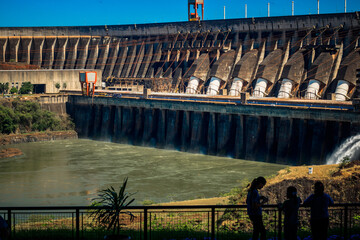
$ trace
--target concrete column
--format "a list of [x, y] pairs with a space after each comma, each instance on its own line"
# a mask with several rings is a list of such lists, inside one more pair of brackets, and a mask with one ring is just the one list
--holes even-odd
[[191, 137], [191, 129], [190, 120], [191, 112], [185, 111], [183, 113], [182, 125], [181, 142], [181, 150], [183, 151], [187, 151], [189, 148]]
[[95, 69], [97, 60], [98, 59], [99, 49], [99, 45], [100, 37], [93, 37], [90, 39], [89, 48], [89, 52], [86, 67], [86, 69]]
[[168, 110], [167, 113], [166, 118], [167, 116], [166, 123], [166, 147], [169, 148], [173, 149], [180, 144], [178, 136], [179, 136], [179, 111]]
[[68, 41], [68, 37], [63, 37], [61, 36], [57, 38], [57, 40], [55, 50], [55, 59], [53, 69], [64, 69], [65, 62], [66, 58], [66, 48]]
[[257, 142], [260, 125], [260, 117], [248, 116], [246, 118], [246, 128], [245, 132], [246, 140], [246, 148], [245, 159], [250, 160], [255, 160], [255, 158], [257, 150]]
[[8, 37], [0, 37], [0, 61], [5, 62], [6, 60], [6, 50], [8, 42]]
[[236, 123], [236, 130], [234, 148], [234, 157], [237, 158], [244, 159], [245, 155], [246, 142], [244, 138], [244, 132], [246, 127], [244, 124], [244, 116], [242, 115], [236, 115], [235, 119]]
[[231, 130], [233, 125], [232, 120], [232, 115], [228, 114], [220, 114], [218, 120], [218, 134], [217, 143], [218, 141], [217, 148], [217, 153], [223, 156], [226, 156], [228, 152], [232, 150], [232, 146], [233, 142], [231, 141], [232, 135], [233, 135]]
[[104, 37], [101, 39], [101, 43], [99, 45], [99, 55], [98, 60], [96, 65], [96, 69], [99, 69], [104, 70], [106, 63], [108, 59], [109, 50], [111, 38], [109, 37]]
[[146, 72], [147, 72], [150, 65], [151, 59], [153, 55], [153, 44], [150, 44], [148, 47], [148, 48], [142, 62], [139, 70], [138, 73], [137, 77], [144, 78], [146, 76]]
[[128, 48], [124, 42], [122, 42], [124, 41], [120, 42], [119, 53], [115, 66], [113, 72], [113, 76], [118, 77], [120, 77], [123, 69], [127, 54], [128, 50]]
[[34, 51], [32, 54], [32, 59], [31, 64], [35, 65], [40, 66], [42, 65], [43, 55], [43, 49], [45, 38], [43, 37], [33, 37], [33, 41]]
[[201, 112], [193, 112], [191, 119], [191, 136], [190, 147], [192, 152], [199, 153], [201, 148], [202, 142], [202, 137], [203, 123], [202, 121], [203, 117], [203, 113]]
[[153, 141], [152, 139], [154, 134], [154, 129], [156, 129], [156, 119], [154, 115], [155, 114], [153, 109], [144, 109], [144, 124], [143, 139], [143, 143], [150, 146]]
[[162, 53], [162, 44], [158, 44], [157, 48], [155, 52], [155, 53], [152, 58], [150, 67], [149, 68], [147, 74], [146, 72], [146, 77], [154, 77], [152, 76], [156, 73], [154, 73], [154, 69], [156, 65], [160, 61]]
[[136, 55], [136, 58], [134, 62], [133, 67], [130, 73], [130, 77], [136, 77], [138, 73], [144, 57], [145, 51], [145, 44], [143, 43], [140, 47], [139, 51]]
[[131, 143], [133, 139], [133, 134], [134, 126], [135, 122], [133, 118], [133, 108], [131, 107], [124, 107], [122, 113], [122, 134], [121, 134], [123, 141], [121, 142], [126, 142]]
[[30, 64], [30, 56], [32, 41], [32, 37], [21, 37], [20, 42], [20, 61], [24, 63]]
[[97, 103], [94, 107], [94, 119], [93, 134], [92, 138], [96, 140], [99, 139], [100, 139], [101, 135], [102, 125], [103, 116], [102, 115], [102, 108], [105, 106], [98, 104]]
[[43, 60], [42, 67], [48, 69], [52, 69], [55, 57], [55, 49], [56, 37], [46, 37], [45, 40], [43, 52]]
[[207, 138], [208, 146], [208, 154], [213, 155], [215, 155], [217, 151], [218, 147], [217, 146], [217, 138], [218, 140], [217, 129], [218, 131], [217, 125], [218, 121], [217, 120], [217, 114], [215, 113], [209, 113], [209, 117], [208, 132], [208, 140]]
[[288, 160], [287, 156], [288, 156], [289, 145], [291, 144], [290, 140], [291, 140], [292, 120], [293, 119], [285, 119], [281, 118], [279, 122], [279, 130], [278, 139], [276, 140], [278, 144], [277, 149], [277, 154], [276, 163], [282, 163], [286, 164]]
[[118, 106], [119, 107], [116, 107], [114, 115], [114, 133], [112, 141], [115, 142], [120, 142], [121, 137], [122, 125], [122, 108]]
[[79, 41], [78, 48], [78, 53], [76, 67], [74, 68], [79, 69], [85, 69], [85, 65], [88, 57], [89, 50], [90, 36], [82, 36]]
[[112, 125], [114, 125], [110, 122], [114, 120], [112, 119], [111, 118], [111, 105], [104, 105], [102, 108], [102, 114], [101, 112], [102, 117], [102, 121], [99, 133], [99, 139], [103, 140], [108, 141], [111, 139], [110, 134], [110, 126]]
[[13, 36], [9, 37], [9, 43], [10, 57], [9, 61], [12, 62], [10, 61], [18, 62], [19, 60], [19, 55], [18, 53], [19, 49], [20, 37], [11, 37]]
[[166, 136], [166, 110], [160, 110], [162, 109], [158, 110], [157, 111], [157, 147], [159, 148], [163, 148], [165, 144]]
[[129, 76], [131, 69], [131, 67], [134, 61], [136, 54], [136, 46], [129, 46], [128, 49], [128, 53], [123, 69], [121, 73], [121, 77], [131, 77]]
[[136, 118], [134, 129], [134, 141], [133, 139], [134, 144], [139, 145], [142, 143], [144, 126], [144, 109], [142, 108], [134, 108], [135, 120]]
[[69, 37], [68, 40], [68, 42], [66, 50], [67, 59], [66, 60], [65, 69], [75, 69], [75, 67], [77, 56], [77, 51], [80, 38], [78, 37]]
[[109, 55], [108, 60], [106, 64], [105, 69], [103, 73], [103, 76], [106, 77], [113, 76], [113, 72], [114, 68], [117, 58], [119, 50], [119, 39], [115, 38], [114, 37], [111, 41], [109, 49]]
[[266, 130], [265, 149], [266, 154], [265, 152], [266, 157], [265, 161], [268, 162], [274, 162], [276, 161], [276, 157], [277, 141], [275, 140], [276, 138], [276, 132], [278, 129], [276, 126], [275, 122], [275, 118], [271, 117], [270, 116], [267, 120], [266, 126]]

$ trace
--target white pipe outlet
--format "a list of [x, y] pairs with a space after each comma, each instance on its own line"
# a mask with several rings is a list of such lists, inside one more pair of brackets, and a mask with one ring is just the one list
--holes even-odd
[[253, 96], [256, 97], [264, 97], [265, 95], [266, 90], [268, 81], [264, 79], [260, 78], [259, 78], [256, 83], [254, 90]]
[[278, 98], [289, 98], [291, 97], [291, 93], [293, 86], [293, 81], [288, 79], [283, 79], [282, 83], [281, 84], [278, 96]]
[[306, 99], [318, 99], [318, 94], [320, 87], [320, 82], [317, 80], [313, 79], [309, 81], [309, 84], [306, 91], [305, 96]]
[[210, 83], [208, 87], [207, 94], [208, 95], [212, 96], [217, 95], [218, 95], [220, 84], [220, 79], [216, 78], [217, 77], [212, 77], [210, 81]]
[[239, 78], [234, 78], [232, 85], [230, 89], [229, 95], [232, 96], [240, 96], [241, 91], [243, 87], [243, 80]]
[[197, 89], [199, 85], [200, 79], [196, 77], [192, 76], [189, 81], [188, 85], [186, 89], [186, 94], [195, 94], [197, 93]]
[[346, 101], [347, 96], [349, 89], [349, 82], [348, 82], [344, 80], [339, 80], [336, 88], [335, 95], [335, 100], [338, 101]]

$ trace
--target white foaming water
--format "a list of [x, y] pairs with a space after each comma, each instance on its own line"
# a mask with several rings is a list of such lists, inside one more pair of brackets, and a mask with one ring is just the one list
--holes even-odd
[[349, 157], [350, 162], [351, 161], [356, 160], [360, 157], [360, 134], [358, 134], [358, 135], [350, 137], [342, 144], [341, 144], [339, 148], [335, 150], [333, 154], [329, 157], [327, 159], [327, 164], [340, 164], [344, 157]]

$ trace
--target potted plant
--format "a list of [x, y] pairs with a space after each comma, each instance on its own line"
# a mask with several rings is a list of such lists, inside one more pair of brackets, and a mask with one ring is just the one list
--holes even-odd
[[93, 199], [93, 205], [100, 207], [92, 212], [91, 216], [102, 226], [106, 227], [106, 231], [111, 231], [112, 234], [104, 237], [104, 239], [108, 239], [121, 240], [130, 239], [130, 237], [125, 235], [120, 234], [121, 225], [123, 225], [121, 222], [122, 218], [120, 217], [125, 214], [130, 216], [131, 222], [134, 218], [134, 215], [129, 211], [124, 211], [124, 208], [128, 207], [135, 199], [130, 197], [134, 194], [125, 193], [128, 178], [125, 178], [123, 182], [122, 186], [120, 186], [119, 191], [116, 191], [113, 186], [100, 191], [97, 197]]

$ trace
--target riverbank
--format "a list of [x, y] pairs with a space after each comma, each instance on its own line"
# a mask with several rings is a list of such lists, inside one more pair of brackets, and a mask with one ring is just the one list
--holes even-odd
[[[275, 176], [266, 177], [267, 181], [267, 185], [260, 191], [260, 194], [269, 198], [269, 204], [277, 204], [283, 202], [286, 197], [286, 189], [290, 186], [294, 186], [297, 188], [299, 197], [303, 200], [307, 198], [313, 191], [313, 186], [316, 181], [322, 181], [325, 186], [325, 192], [329, 194], [334, 200], [337, 203], [349, 203], [360, 202], [360, 195], [355, 193], [360, 192], [360, 161], [346, 162], [340, 164], [326, 165], [298, 166], [290, 167], [280, 170]], [[247, 187], [243, 187], [241, 188], [235, 188], [232, 194], [227, 194], [230, 196], [205, 199], [199, 199], [159, 204], [164, 206], [187, 205], [207, 205], [246, 204]], [[309, 175], [309, 168], [312, 168], [312, 173]]]
[[32, 133], [18, 134], [0, 135], [0, 145], [6, 145], [22, 143], [36, 142], [43, 141], [61, 140], [70, 139], [77, 139], [78, 137], [77, 132], [72, 130], [67, 130], [69, 131], [58, 131], [36, 132]]

